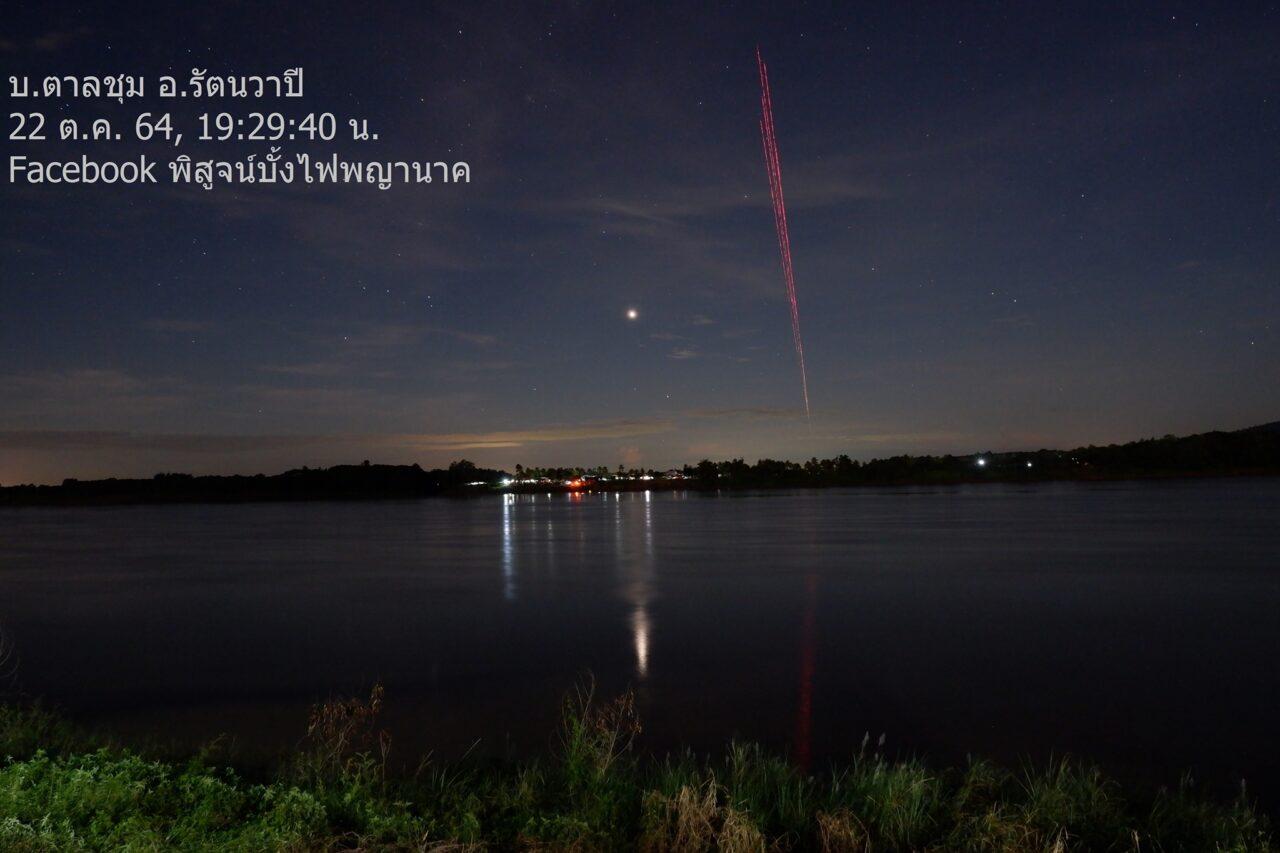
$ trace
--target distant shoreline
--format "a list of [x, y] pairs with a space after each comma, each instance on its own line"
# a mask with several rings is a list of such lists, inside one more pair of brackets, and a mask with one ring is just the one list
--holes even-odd
[[717, 462], [708, 460], [666, 471], [644, 469], [522, 468], [512, 472], [480, 468], [463, 459], [444, 469], [426, 470], [417, 465], [341, 465], [328, 468], [301, 468], [274, 475], [199, 476], [165, 473], [146, 479], [65, 480], [61, 485], [21, 485], [0, 488], [0, 507], [43, 506], [109, 506], [151, 504], [201, 504], [395, 500], [503, 494], [572, 493], [654, 491], [728, 491], [854, 487], [946, 486], [991, 483], [1094, 482], [1280, 476], [1280, 421], [1243, 430], [1151, 439], [1104, 447], [932, 456], [898, 456], [859, 463], [846, 455], [801, 463], [763, 459], [751, 465], [740, 459]]
[[219, 499], [197, 497], [158, 500], [132, 499], [71, 500], [62, 499], [12, 500], [0, 492], [0, 508], [100, 508], [142, 506], [193, 506], [206, 505], [354, 503], [426, 501], [440, 499], [466, 500], [507, 495], [628, 494], [650, 492], [693, 492], [701, 494], [782, 492], [933, 487], [944, 488], [989, 485], [1043, 485], [1067, 483], [1084, 484], [1177, 482], [1182, 481], [1262, 479], [1280, 477], [1280, 471], [1264, 470], [1103, 476], [1066, 478], [1006, 479], [996, 478], [935, 481], [889, 481], [845, 484], [773, 485], [707, 487], [694, 483], [663, 482], [645, 485], [576, 489], [560, 485], [496, 489], [475, 488], [413, 496], [391, 496], [303, 497]]

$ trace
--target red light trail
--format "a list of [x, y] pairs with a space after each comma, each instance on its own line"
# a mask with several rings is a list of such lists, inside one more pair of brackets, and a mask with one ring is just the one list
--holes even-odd
[[760, 122], [763, 147], [781, 259], [781, 264], [789, 301], [794, 344], [801, 373], [806, 419], [810, 417], [810, 408], [803, 345], [801, 337], [795, 282], [783, 192], [779, 157], [773, 120], [771, 96], [766, 66], [757, 47], [757, 59], [760, 79], [762, 116]]

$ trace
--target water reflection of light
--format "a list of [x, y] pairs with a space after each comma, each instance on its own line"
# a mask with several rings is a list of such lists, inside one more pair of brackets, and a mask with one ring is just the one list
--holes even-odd
[[653, 599], [654, 548], [651, 493], [646, 491], [642, 503], [634, 493], [624, 497], [615, 494], [613, 500], [613, 523], [615, 562], [620, 572], [620, 595], [630, 606], [629, 624], [636, 679], [643, 680], [649, 675], [651, 664], [651, 642], [654, 628], [649, 607]]
[[504, 598], [509, 601], [514, 601], [516, 596], [515, 560], [515, 505], [516, 495], [506, 493], [503, 497], [502, 518], [502, 571], [504, 583], [503, 590]]
[[650, 626], [648, 614], [644, 606], [638, 606], [633, 610], [631, 621], [636, 662], [636, 668], [637, 676], [642, 679], [648, 675], [649, 652], [649, 636]]
[[801, 634], [800, 677], [795, 739], [796, 760], [801, 770], [807, 772], [811, 761], [812, 747], [813, 684], [815, 668], [816, 640], [817, 575], [808, 573], [805, 577], [805, 587]]

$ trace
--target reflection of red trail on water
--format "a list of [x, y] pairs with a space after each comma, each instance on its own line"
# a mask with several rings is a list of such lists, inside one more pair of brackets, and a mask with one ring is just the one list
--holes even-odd
[[781, 263], [790, 309], [793, 339], [801, 374], [806, 417], [810, 414], [806, 367], [798, 314], [798, 305], [783, 191], [779, 156], [773, 119], [771, 95], [765, 62], [757, 48], [757, 58], [761, 89], [761, 114], [760, 127], [781, 259]]
[[812, 708], [813, 682], [816, 660], [816, 604], [817, 576], [812, 574], [805, 577], [805, 597], [802, 621], [799, 696], [795, 735], [795, 749], [796, 763], [801, 771], [807, 772], [810, 768], [812, 749]]

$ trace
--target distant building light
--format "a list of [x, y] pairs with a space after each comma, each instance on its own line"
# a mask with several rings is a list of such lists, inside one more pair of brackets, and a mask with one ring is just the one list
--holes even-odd
[[511, 478], [504, 478], [501, 482], [502, 487], [507, 487], [511, 486], [515, 481]]
[[1033, 467], [1033, 463], [1031, 461], [1027, 461], [1026, 463], [1026, 467], [1029, 468]]
[[981, 457], [977, 459], [976, 464], [980, 467], [986, 467], [986, 459]]
[[640, 480], [647, 481], [653, 480], [654, 479], [652, 475], [645, 474], [640, 477]]

